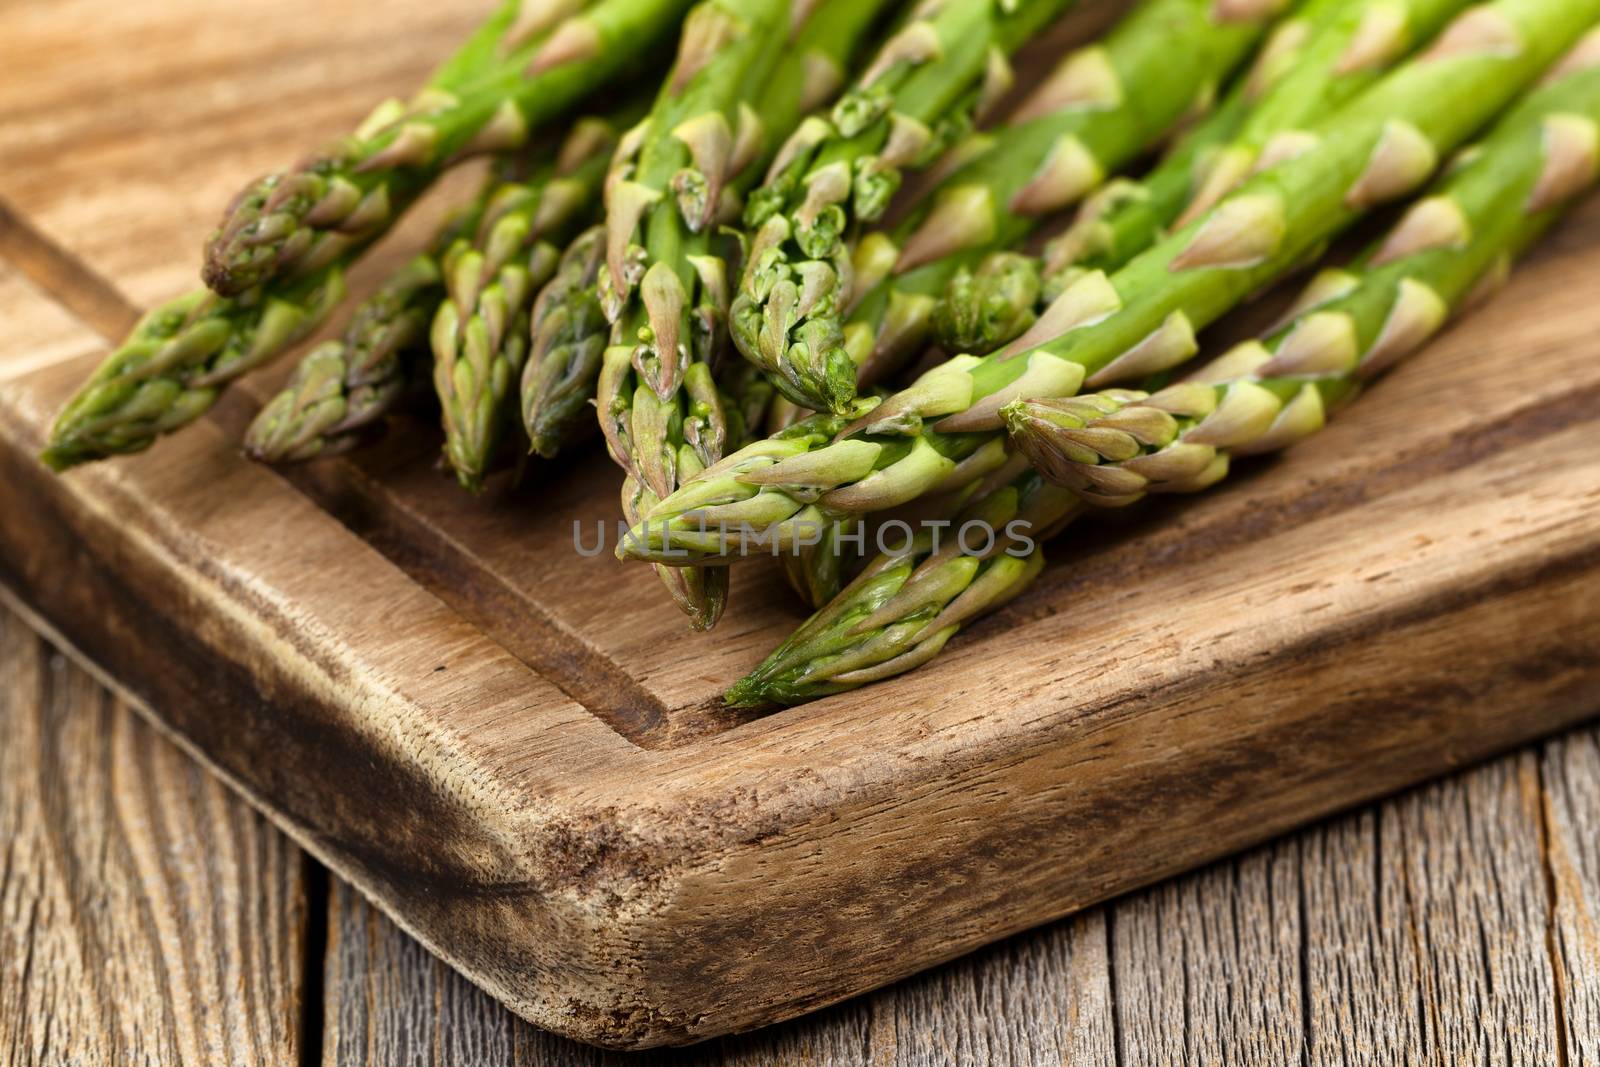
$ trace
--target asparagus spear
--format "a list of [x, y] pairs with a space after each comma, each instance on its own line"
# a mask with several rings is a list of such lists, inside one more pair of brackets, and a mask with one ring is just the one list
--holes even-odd
[[523, 424], [532, 451], [545, 458], [553, 458], [564, 446], [596, 427], [588, 412], [609, 329], [594, 288], [603, 259], [604, 229], [599, 225], [586, 230], [564, 252], [553, 279], [540, 291], [531, 315], [532, 341], [521, 384]]
[[1408, 194], [1429, 178], [1439, 159], [1531, 82], [1600, 17], [1600, 0], [1496, 0], [1464, 12], [1425, 51], [1306, 135], [1295, 135], [1304, 150], [1263, 171], [1196, 221], [1158, 244], [1112, 277], [1092, 272], [1064, 292], [1030, 331], [989, 357], [958, 356], [880, 404], [863, 403], [837, 441], [794, 438], [761, 444], [731, 455], [663, 501], [617, 550], [623, 558], [652, 559], [670, 547], [686, 561], [728, 561], [751, 550], [751, 529], [766, 543], [788, 541], [793, 523], [828, 514], [861, 514], [891, 507], [951, 484], [962, 486], [981, 474], [984, 451], [1002, 427], [999, 411], [1013, 399], [1072, 396], [1082, 385], [1161, 371], [1188, 358], [1196, 350], [1195, 332], [1317, 251], [1322, 243], [1374, 206]]
[[1049, 485], [1032, 470], [982, 495], [977, 503], [943, 531], [924, 529], [892, 551], [881, 553], [844, 589], [724, 695], [729, 706], [742, 707], [774, 702], [791, 704], [850, 689], [912, 670], [936, 656], [964, 622], [1000, 607], [1025, 589], [1043, 568], [1044, 558], [1036, 544], [1083, 509], [1068, 491]]
[[765, 418], [775, 397], [775, 391], [767, 377], [756, 368], [740, 360], [726, 360], [715, 376], [721, 398], [728, 446], [734, 448], [743, 447], [762, 437]]
[[424, 355], [428, 323], [445, 294], [436, 251], [420, 254], [391, 276], [382, 287], [356, 310], [342, 337], [316, 346], [303, 358], [283, 389], [265, 404], [246, 432], [244, 451], [262, 463], [287, 463], [340, 454], [357, 445], [367, 430], [402, 401]]
[[[555, 309], [550, 343], [537, 347], [524, 374], [522, 399], [524, 423], [535, 450], [548, 457], [593, 425], [586, 416], [588, 401], [594, 397], [609, 328], [596, 303], [597, 246], [587, 243], [585, 249], [574, 253], [571, 267], [550, 284], [561, 292], [544, 303]], [[847, 4], [840, 0], [830, 0], [806, 15], [776, 73], [765, 86], [755, 113], [767, 117], [763, 125], [774, 132], [761, 138], [760, 153], [765, 158], [778, 130], [799, 114], [828, 100], [842, 83], [853, 53], [887, 0], [871, 0], [864, 4]], [[753, 171], [754, 162], [732, 178], [730, 189], [742, 188]], [[755, 395], [743, 387], [737, 391], [748, 399]]]
[[838, 318], [851, 290], [848, 237], [855, 225], [880, 217], [900, 183], [903, 168], [926, 166], [1011, 84], [1006, 56], [1064, 7], [1067, 0], [937, 0], [920, 6], [914, 18], [885, 43], [879, 54], [826, 118], [812, 115], [792, 133], [746, 207], [744, 222], [753, 235], [749, 257], [731, 313], [732, 336], [743, 355], [773, 374], [774, 385], [797, 403], [834, 411], [854, 396], [854, 368], [844, 349]]
[[1582, 65], [1533, 93], [1505, 117], [1459, 168], [1409, 209], [1392, 231], [1351, 267], [1326, 271], [1312, 281], [1291, 321], [1262, 340], [1241, 343], [1183, 381], [1151, 394], [1131, 390], [1073, 398], [1015, 401], [1002, 411], [1013, 442], [1045, 476], [1091, 503], [1121, 505], [1150, 492], [1202, 489], [1227, 475], [1229, 457], [1278, 450], [1322, 428], [1327, 412], [1352, 398], [1366, 381], [1424, 345], [1457, 313], [1505, 279], [1511, 263], [1545, 232], [1575, 195], [1594, 182], [1600, 155], [1600, 31], [1594, 32], [1578, 55]]
[[[1014, 251], [1000, 251], [984, 256], [975, 267], [952, 264], [954, 271], [933, 305], [929, 319], [932, 340], [947, 352], [989, 352], [1020, 335], [1037, 321], [1039, 307], [1051, 302], [1045, 298], [1046, 261]], [[1136, 183], [1119, 180], [1106, 189], [1115, 192], [1138, 187]], [[1107, 201], [1100, 193], [1085, 202], [1086, 206]], [[1050, 246], [1058, 247], [1060, 238]]]
[[177, 431], [210, 410], [225, 384], [274, 358], [313, 332], [345, 295], [344, 262], [337, 262], [286, 284], [257, 288], [237, 298], [221, 298], [201, 288], [153, 308], [65, 405], [54, 424], [41, 460], [57, 471], [116, 455], [143, 451], [165, 434]]
[[366, 242], [381, 234], [449, 166], [472, 153], [509, 151], [523, 146], [532, 130], [558, 118], [587, 93], [611, 79], [667, 35], [689, 0], [506, 0], [410, 102], [387, 101], [349, 136], [293, 168], [256, 181], [237, 196], [207, 245], [202, 277], [217, 293], [232, 297], [273, 279], [304, 272], [339, 255], [354, 242]]
[[[586, 230], [566, 251], [555, 277], [541, 291], [532, 315], [533, 344], [523, 377], [524, 423], [533, 452], [552, 459], [563, 446], [597, 429], [590, 410], [609, 332], [594, 286], [603, 263], [605, 233], [603, 225]], [[769, 383], [753, 369], [743, 365], [729, 368], [717, 379], [727, 441], [739, 447], [756, 438], [773, 393]]]
[[[941, 296], [932, 318], [936, 339], [949, 352], [989, 352], [1019, 335], [1035, 320], [1040, 300], [1047, 304], [1085, 270], [1115, 271], [1156, 242], [1168, 226], [1199, 216], [1259, 166], [1263, 149], [1278, 136], [1322, 119], [1359, 94], [1467, 5], [1465, 0], [1314, 0], [1275, 27], [1248, 74], [1237, 82], [1220, 108], [1194, 129], [1141, 181], [1116, 180], [1084, 202], [1075, 223], [1038, 259], [999, 252], [974, 270], [959, 270]], [[1295, 139], [1284, 137], [1276, 143], [1291, 150]]]
[[[227, 262], [208, 272], [229, 295], [221, 298], [202, 288], [154, 308], [63, 409], [42, 458], [57, 469], [149, 447], [159, 436], [183, 428], [210, 408], [228, 382], [276, 357], [315, 330], [344, 296], [344, 271], [445, 165], [466, 152], [516, 147], [525, 141], [531, 124], [553, 118], [586, 89], [667, 31], [688, 0], [597, 0], [587, 12], [571, 15], [572, 0], [508, 0], [410, 105], [384, 104], [350, 140], [288, 174], [270, 177], [238, 198], [214, 247]], [[531, 63], [536, 75], [522, 77]]]
[[1047, 484], [1035, 469], [982, 494], [967, 514], [1003, 532], [989, 552], [935, 552], [928, 540], [875, 560], [855, 583], [728, 692], [732, 703], [795, 702], [857, 686], [914, 668], [936, 655], [960, 625], [1020, 594], [1043, 567], [1042, 542], [1085, 510], [1086, 505], [1125, 505], [1147, 491], [1195, 491], [1225, 476], [1229, 457], [1284, 448], [1320, 428], [1326, 411], [1352, 398], [1366, 380], [1425, 343], [1452, 316], [1463, 313], [1505, 279], [1511, 264], [1600, 173], [1600, 31], [1592, 31], [1550, 81], [1505, 117], [1464, 166], [1448, 176], [1354, 266], [1314, 279], [1294, 320], [1261, 342], [1248, 342], [1214, 360], [1190, 380], [1155, 393], [1116, 389], [1057, 401], [1016, 401], [1004, 410], [1014, 439], [1059, 485]]
[[345, 451], [359, 442], [367, 428], [394, 408], [422, 377], [430, 323], [447, 292], [440, 261], [458, 240], [466, 240], [480, 228], [485, 209], [495, 204], [502, 213], [512, 200], [538, 198], [534, 238], [564, 230], [594, 195], [615, 135], [609, 120], [585, 119], [576, 124], [563, 146], [528, 182], [518, 182], [511, 173], [525, 162], [508, 157], [498, 166], [475, 203], [447, 220], [429, 250], [406, 264], [355, 312], [342, 340], [320, 344], [303, 360], [282, 391], [266, 403], [246, 433], [245, 450], [255, 458], [270, 462], [298, 461]]
[[[1102, 42], [1071, 54], [1019, 109], [1018, 120], [992, 137], [978, 139], [989, 147], [965, 152], [971, 158], [935, 191], [926, 208], [892, 231], [868, 234], [857, 246], [858, 283], [875, 283], [843, 328], [852, 378], [876, 378], [921, 346], [936, 289], [956, 267], [996, 244], [1020, 239], [1041, 217], [1151, 146], [1187, 113], [1202, 108], [1259, 34], [1278, 3], [1235, 5], [1220, 19], [1209, 0], [1146, 0]], [[834, 527], [825, 523], [823, 541], [788, 554], [783, 562], [791, 585], [816, 607], [838, 593], [844, 562], [830, 550]], [[1183, 56], [1175, 58], [1166, 42], [1184, 39]], [[804, 344], [789, 347], [790, 354], [805, 352]]]
[[596, 119], [575, 125], [550, 168], [529, 181], [502, 184], [487, 201], [476, 235], [457, 239], [440, 259], [447, 297], [437, 308], [430, 335], [434, 358], [434, 386], [440, 401], [445, 432], [444, 452], [463, 487], [475, 492], [502, 447], [508, 426], [517, 425], [515, 393], [532, 340], [529, 311], [539, 287], [555, 273], [560, 255], [558, 248], [590, 215], [590, 206], [599, 190], [617, 134], [610, 122]]
[[[746, 185], [769, 134], [789, 128], [814, 90], [810, 55], [820, 52], [844, 60], [867, 29], [883, 0], [828, 0], [805, 11], [791, 41], [789, 0], [706, 0], [689, 13], [678, 59], [651, 117], [624, 140], [607, 181], [606, 252], [596, 291], [613, 331], [596, 386], [596, 404], [608, 450], [627, 475], [622, 506], [631, 525], [687, 477], [720, 458], [728, 442], [727, 412], [714, 375], [727, 312], [728, 284], [723, 260], [713, 243], [712, 226]], [[726, 602], [726, 574], [678, 574], [657, 568], [676, 600], [700, 630], [715, 624]]]

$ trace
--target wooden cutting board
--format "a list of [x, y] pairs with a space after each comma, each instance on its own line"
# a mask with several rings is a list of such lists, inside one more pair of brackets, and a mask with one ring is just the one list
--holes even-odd
[[[1565, 224], [1497, 301], [1378, 386], [1325, 434], [1202, 498], [1148, 508], [1063, 541], [1036, 587], [912, 677], [758, 717], [722, 710], [717, 696], [801, 618], [768, 566], [740, 568], [728, 617], [712, 637], [689, 634], [647, 570], [571, 551], [571, 522], [614, 518], [615, 473], [594, 453], [470, 500], [432, 468], [438, 439], [420, 424], [374, 453], [282, 473], [240, 459], [237, 434], [282, 368], [242, 387], [201, 424], [144, 455], [53, 477], [33, 459], [58, 405], [144, 307], [192, 285], [200, 242], [236, 186], [354, 123], [374, 100], [407, 89], [491, 3], [244, 0], [225, 9], [197, 0], [67, 0], [0, 11], [0, 586], [7, 597], [130, 695], [204, 761], [442, 956], [534, 1023], [614, 1047], [688, 1042], [810, 1010], [1590, 715], [1600, 704], [1600, 203]], [[417, 246], [438, 203], [421, 210], [357, 276], [358, 294]]]

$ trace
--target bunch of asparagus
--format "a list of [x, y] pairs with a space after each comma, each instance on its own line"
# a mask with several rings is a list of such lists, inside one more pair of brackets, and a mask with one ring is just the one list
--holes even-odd
[[506, 0], [409, 101], [385, 101], [351, 134], [289, 170], [263, 178], [237, 195], [207, 246], [201, 276], [206, 286], [153, 309], [67, 405], [56, 422], [44, 459], [57, 469], [145, 448], [207, 412], [226, 385], [277, 357], [316, 330], [344, 297], [344, 273], [446, 169], [474, 154], [515, 152], [574, 118], [573, 109], [631, 62], [659, 47], [673, 32], [689, 0]]
[[[531, 453], [550, 463], [597, 431], [620, 470], [625, 558], [651, 563], [695, 629], [711, 628], [726, 610], [730, 566], [772, 554], [817, 613], [727, 694], [733, 704], [801, 701], [892, 676], [931, 660], [963, 625], [1022, 593], [1044, 567], [1044, 543], [1078, 517], [1157, 493], [1202, 491], [1224, 480], [1234, 459], [1282, 449], [1314, 433], [1375, 375], [1417, 349], [1490, 291], [1600, 170], [1600, 0], [1140, 0], [1105, 37], [1058, 58], [1040, 83], [1015, 100], [1010, 56], [1066, 10], [1060, 0], [508, 0], [409, 101], [384, 104], [348, 138], [240, 193], [206, 248], [201, 288], [152, 311], [62, 411], [44, 459], [58, 468], [143, 448], [201, 416], [227, 384], [313, 334], [343, 299], [346, 271], [447, 168], [489, 155], [483, 189], [352, 313], [340, 336], [312, 348], [248, 430], [246, 452], [269, 463], [336, 455], [378, 437], [388, 415], [431, 392], [443, 430], [443, 462], [470, 491]], [[1248, 297], [1323, 259], [1332, 240], [1370, 213], [1403, 203], [1389, 233], [1351, 261], [1317, 272], [1281, 326], [1205, 360], [1201, 332]], [[617, 77], [655, 62], [663, 80], [650, 100], [590, 99]], [[875, 524], [916, 519], [919, 527], [893, 552], [857, 559]]]

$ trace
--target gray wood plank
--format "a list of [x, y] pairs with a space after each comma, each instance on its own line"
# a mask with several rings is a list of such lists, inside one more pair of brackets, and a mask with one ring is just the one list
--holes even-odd
[[1540, 853], [1538, 762], [1530, 751], [1517, 756], [1408, 794], [1396, 804], [1395, 843], [1382, 842], [1386, 855], [1404, 860], [1388, 868], [1404, 876], [1404, 894], [1384, 894], [1390, 908], [1385, 925], [1415, 931], [1421, 987], [1429, 1002], [1424, 1048], [1442, 1063], [1557, 1064], [1554, 975], [1545, 935], [1551, 915]]
[[1576, 1065], [1600, 1063], [1600, 894], [1600, 730], [1580, 731], [1546, 745], [1541, 760], [1545, 822], [1544, 853], [1554, 909], [1550, 938], [1557, 963], [1565, 1063]]
[[1301, 1062], [1304, 1042], [1299, 948], [1302, 936], [1298, 886], [1299, 846], [1292, 838], [1115, 903], [1112, 907], [1112, 941], [1121, 1064], [1130, 1067], [1193, 1064], [1282, 1065]]
[[1306, 961], [1311, 1063], [1335, 1065], [1388, 1065], [1415, 1062], [1423, 1047], [1422, 1003], [1415, 941], [1410, 926], [1395, 926], [1396, 900], [1404, 904], [1404, 888], [1392, 871], [1403, 866], [1398, 857], [1383, 850], [1397, 847], [1393, 833], [1380, 844], [1381, 828], [1399, 825], [1393, 807], [1376, 806], [1359, 814], [1335, 820], [1302, 835], [1302, 882], [1306, 907]]
[[[1559, 1064], [1555, 977], [1544, 934], [1551, 916], [1540, 847], [1538, 766], [1528, 752], [1428, 786], [1115, 904], [1111, 913], [1121, 1064], [1291, 1064], [1363, 1065], [1488, 1063]], [[1600, 781], [1598, 766], [1573, 773], [1579, 783]], [[1574, 907], [1571, 941], [1583, 930]]]
[[1560, 1063], [1554, 973], [1545, 935], [1551, 914], [1540, 850], [1538, 764], [1531, 751], [1414, 790], [1363, 815], [1338, 821], [1308, 834], [1303, 875], [1307, 908], [1311, 1063], [1360, 1065], [1491, 1063], [1541, 1065]]
[[8, 1064], [286, 1064], [299, 1055], [306, 906], [303, 856], [289, 841], [180, 751], [31, 633], [14, 615], [0, 608], [0, 1062]]
[[[1108, 1067], [1114, 1062], [1107, 935], [1103, 908], [1016, 938], [865, 999], [872, 1064], [1046, 1065], [1065, 1064]], [[736, 1062], [789, 1062], [781, 1059]]]
[[509, 1064], [514, 1062], [514, 1030], [524, 1024], [411, 939], [343, 883], [335, 879], [327, 903], [329, 928], [325, 970], [324, 1062], [344, 1064]]

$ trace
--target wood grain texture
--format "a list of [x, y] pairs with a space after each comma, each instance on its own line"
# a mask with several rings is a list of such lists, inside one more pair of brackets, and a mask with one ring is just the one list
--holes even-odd
[[[1336, 1064], [1351, 1067], [1480, 1063], [1557, 1064], [1588, 1062], [1567, 1054], [1573, 1036], [1557, 1029], [1566, 1001], [1555, 979], [1557, 962], [1546, 936], [1564, 903], [1545, 877], [1538, 755], [1529, 750], [1342, 818], [1110, 907], [1121, 1064]], [[1585, 730], [1548, 746], [1549, 753], [1590, 750], [1595, 734]], [[1590, 827], [1600, 816], [1600, 801], [1568, 809], [1573, 822]]]
[[4, 610], [0, 610], [0, 829], [0, 1057], [6, 1064], [283, 1064], [298, 1056], [306, 914], [302, 855], [286, 838]]
[[690, 1067], [786, 1067], [793, 1064], [888, 1067], [1073, 1065], [1077, 1067], [1110, 1067], [1116, 1056], [1103, 914], [1097, 910], [1011, 940], [870, 995], [788, 1023], [682, 1050], [620, 1054], [585, 1046], [525, 1024], [432, 956], [351, 890], [339, 884], [330, 897], [326, 990], [324, 1062], [342, 1067], [370, 1067], [400, 1063], [448, 1067]]
[[323, 1044], [323, 1062], [370, 1066], [391, 1064], [514, 1064], [516, 1035], [525, 1025], [400, 931], [341, 882], [330, 893], [327, 918], [329, 933], [324, 969], [325, 1002]]
[[[1202, 500], [1149, 510], [1118, 535], [1087, 531], [1062, 547], [1038, 586], [910, 678], [749, 721], [719, 715], [714, 698], [795, 620], [760, 568], [742, 570], [739, 603], [714, 638], [690, 638], [645, 569], [563, 552], [572, 520], [609, 521], [616, 490], [595, 467], [469, 506], [432, 471], [428, 447], [401, 447], [289, 477], [242, 462], [234, 445], [253, 390], [148, 454], [54, 478], [34, 461], [50, 416], [111, 338], [8, 331], [0, 347], [0, 578], [73, 648], [117, 679], [192, 749], [428, 946], [532, 1021], [595, 1042], [624, 1046], [695, 1041], [815, 1009], [1590, 716], [1600, 681], [1600, 458], [1593, 449], [1600, 375], [1592, 350], [1600, 206], [1592, 204], [1562, 229], [1490, 308], [1385, 381], [1327, 433]], [[302, 143], [347, 127], [376, 99], [412, 85], [438, 49], [486, 6], [247, 0], [225, 10], [182, 0], [130, 9], [109, 0], [7, 10], [1, 57], [25, 75], [0, 85], [0, 194], [51, 250], [49, 270], [87, 272], [140, 306], [191, 285], [196, 243], [231, 190]], [[1250, 1030], [1250, 1006], [1152, 985], [1132, 1001], [1149, 1021], [1181, 1003], [1237, 1033]], [[1319, 1038], [1257, 1030], [1234, 1050], [1264, 1058]], [[1268, 865], [1248, 882], [1250, 914], [1274, 916], [1279, 878]], [[1109, 950], [1161, 951], [1113, 922]], [[1418, 1032], [1445, 1046], [1455, 1024], [1443, 1017]], [[1550, 976], [1517, 971], [1499, 977], [1533, 988]], [[335, 19], [362, 48], [326, 37]], [[405, 253], [407, 230], [373, 261]], [[1228, 926], [1200, 938], [1221, 953]], [[1414, 881], [1449, 868], [1440, 855]], [[32, 259], [34, 282], [59, 288]]]
[[1553, 913], [1548, 936], [1559, 998], [1556, 1004], [1564, 1062], [1577, 1065], [1600, 1061], [1600, 890], [1600, 778], [1600, 732], [1589, 731], [1546, 745], [1540, 765], [1543, 802], [1544, 833], [1542, 839]]
[[[689, 1065], [858, 1067], [1234, 1064], [1587, 1064], [1600, 1039], [1594, 1003], [1594, 845], [1600, 820], [1600, 733], [1588, 729], [1335, 820], [795, 1022], [675, 1052], [622, 1054], [591, 1049], [526, 1025], [438, 960], [340, 882], [322, 914], [300, 915], [297, 928], [328, 922], [327, 944], [284, 934], [281, 901], [299, 900], [298, 855], [274, 832], [7, 613], [0, 615], [0, 828], [9, 844], [0, 871], [0, 1043], [5, 1063], [146, 1062], [169, 1064], [287, 1062], [301, 1019], [323, 1021], [305, 1042], [326, 1064], [596, 1067]], [[321, 1010], [302, 1013], [300, 977], [321, 968]]]
[[0, 379], [17, 376], [97, 350], [103, 342], [100, 336], [67, 310], [47, 296], [32, 280], [5, 258], [0, 257], [0, 317], [8, 326], [0, 340]]
[[[1309, 1065], [1352, 1067], [1502, 1063], [1541, 1065], [1588, 1063], [1599, 1036], [1593, 1002], [1592, 932], [1581, 928], [1598, 900], [1590, 866], [1600, 811], [1600, 733], [1584, 730], [1324, 824], [796, 1022], [674, 1053], [617, 1055], [577, 1045], [512, 1020], [351, 893], [336, 893], [329, 917], [338, 947], [330, 953], [327, 1061], [347, 1066], [391, 1062], [582, 1067], [696, 1064], [933, 1067], [947, 1065]], [[1546, 831], [1542, 806], [1559, 831]]]
[[1305, 1042], [1299, 948], [1303, 941], [1302, 916], [1297, 886], [1300, 869], [1299, 846], [1291, 839], [1119, 903], [1110, 909], [1119, 1031], [1122, 1037], [1123, 1063], [1161, 1065], [1228, 1063], [1252, 1067], [1303, 1062]]
[[[0, 176], [0, 195], [61, 250], [117, 282], [117, 288], [143, 307], [194, 285], [200, 246], [238, 186], [351, 128], [379, 101], [416, 83], [493, 4], [493, 0], [446, 4], [401, 0], [372, 6], [340, 1], [331, 5], [248, 3], [224, 9], [201, 0], [165, 0], [158, 4], [125, 5], [94, 0], [61, 0], [48, 4], [9, 3], [4, 9], [6, 78], [0, 86], [0, 123], [7, 166]], [[79, 180], [69, 187], [61, 179], [69, 172]]]

